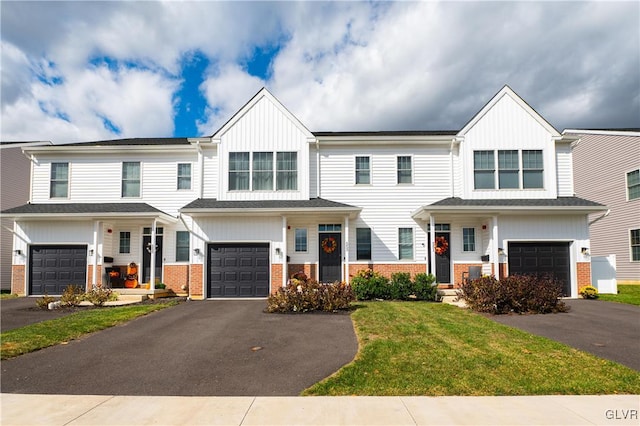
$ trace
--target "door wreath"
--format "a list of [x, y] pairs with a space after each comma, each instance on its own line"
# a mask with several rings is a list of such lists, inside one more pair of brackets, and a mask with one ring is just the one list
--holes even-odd
[[435, 238], [434, 246], [434, 250], [437, 255], [442, 255], [447, 252], [448, 248], [448, 243], [445, 237], [440, 236]]
[[324, 239], [323, 239], [321, 243], [321, 246], [324, 252], [328, 254], [332, 253], [336, 250], [337, 246], [336, 238], [332, 237], [328, 237]]

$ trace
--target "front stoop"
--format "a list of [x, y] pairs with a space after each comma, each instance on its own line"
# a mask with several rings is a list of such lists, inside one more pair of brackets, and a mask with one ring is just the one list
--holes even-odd
[[462, 300], [458, 300], [457, 289], [439, 289], [437, 292], [437, 298], [440, 302], [449, 304], [454, 305], [460, 307], [467, 307], [466, 303]]

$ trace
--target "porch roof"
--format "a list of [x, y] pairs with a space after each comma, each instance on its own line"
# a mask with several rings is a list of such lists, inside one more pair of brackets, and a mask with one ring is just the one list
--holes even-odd
[[472, 213], [491, 214], [537, 214], [541, 213], [558, 214], [588, 214], [608, 210], [605, 205], [577, 197], [559, 197], [551, 199], [464, 199], [457, 197], [449, 197], [419, 208], [412, 212], [412, 217], [425, 220], [432, 214], [441, 213], [452, 214], [459, 213], [468, 214]]
[[358, 207], [320, 198], [312, 198], [304, 200], [252, 200], [226, 201], [214, 199], [197, 199], [180, 209], [181, 213], [190, 214], [238, 214], [246, 213], [254, 214], [319, 213], [337, 213], [348, 214], [354, 218], [362, 209]]
[[2, 211], [3, 216], [15, 218], [50, 219], [57, 217], [68, 219], [78, 218], [87, 219], [114, 218], [141, 219], [158, 219], [164, 222], [176, 222], [177, 219], [162, 211], [146, 203], [65, 203], [43, 204], [29, 204], [31, 203]]

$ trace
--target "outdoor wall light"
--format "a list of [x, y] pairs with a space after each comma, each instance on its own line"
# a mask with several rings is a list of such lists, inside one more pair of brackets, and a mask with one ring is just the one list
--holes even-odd
[[275, 249], [276, 255], [280, 256], [281, 254], [281, 249], [278, 247]]
[[14, 249], [14, 253], [17, 255], [21, 255], [22, 253], [23, 252], [19, 249], [16, 249], [15, 251]]
[[193, 251], [196, 256], [200, 254], [200, 250], [199, 248], [195, 248]]
[[92, 256], [94, 255], [94, 250], [92, 249], [89, 250], [89, 255]]
[[498, 248], [498, 254], [501, 255], [505, 255], [504, 249], [502, 248]]
[[582, 247], [581, 249], [581, 253], [586, 256], [590, 254], [589, 252], [589, 248], [587, 247]]

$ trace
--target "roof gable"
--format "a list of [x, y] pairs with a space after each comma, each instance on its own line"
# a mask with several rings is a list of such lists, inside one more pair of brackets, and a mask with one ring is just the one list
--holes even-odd
[[505, 96], [510, 98], [543, 127], [554, 137], [561, 137], [560, 133], [547, 121], [539, 114], [508, 86], [506, 84], [459, 132], [457, 136], [463, 136], [468, 132], [502, 100], [503, 100]]

